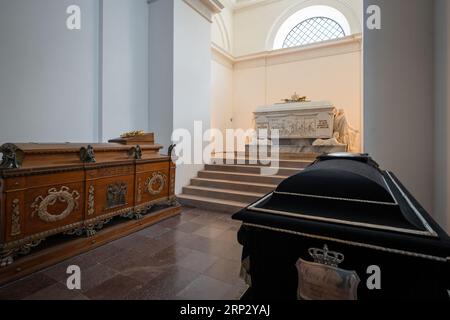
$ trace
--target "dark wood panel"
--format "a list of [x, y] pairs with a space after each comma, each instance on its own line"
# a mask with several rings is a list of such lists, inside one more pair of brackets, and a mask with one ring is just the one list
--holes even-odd
[[66, 172], [49, 174], [41, 175], [33, 175], [26, 177], [26, 182], [27, 188], [32, 188], [49, 186], [53, 186], [59, 184], [63, 182], [67, 184], [71, 183], [80, 182], [85, 179], [85, 175], [84, 171], [74, 171], [72, 172]]
[[126, 175], [134, 175], [135, 170], [135, 166], [130, 164], [131, 165], [116, 166], [105, 168], [89, 170], [87, 172], [87, 178], [88, 180], [99, 179], [107, 177]]
[[137, 164], [136, 168], [136, 172], [138, 173], [151, 172], [159, 170], [168, 170], [170, 165], [170, 163], [169, 161], [165, 161], [163, 162], [153, 163], [141, 164]]

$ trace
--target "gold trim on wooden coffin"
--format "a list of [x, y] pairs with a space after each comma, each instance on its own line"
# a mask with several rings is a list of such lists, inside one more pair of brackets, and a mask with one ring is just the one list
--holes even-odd
[[20, 200], [18, 199], [14, 199], [12, 205], [12, 215], [11, 236], [13, 237], [17, 236], [21, 234], [20, 215], [20, 208], [19, 203], [20, 205]]
[[[49, 189], [48, 194], [45, 198], [42, 196], [37, 197], [31, 206], [33, 210], [32, 217], [34, 217], [36, 213], [42, 221], [49, 223], [55, 222], [63, 220], [69, 216], [72, 212], [78, 209], [78, 201], [77, 201], [80, 197], [80, 193], [75, 190], [70, 193], [70, 188], [63, 186], [59, 191], [55, 188]], [[67, 208], [63, 212], [58, 215], [51, 214], [47, 211], [49, 206], [54, 206], [57, 202], [63, 203], [67, 203]]]
[[0, 263], [2, 268], [12, 264], [17, 255], [26, 255], [30, 252], [32, 248], [39, 246], [46, 238], [57, 234], [82, 235], [85, 233], [89, 237], [95, 234], [94, 229], [100, 230], [106, 224], [110, 222], [113, 217], [120, 216], [137, 219], [143, 215], [139, 213], [143, 211], [148, 211], [154, 206], [160, 204], [166, 204], [170, 206], [177, 206], [179, 205], [175, 197], [167, 197], [165, 198], [148, 202], [135, 207], [121, 209], [107, 214], [105, 214], [83, 222], [79, 222], [57, 228], [43, 232], [21, 239], [0, 245]]
[[[156, 172], [151, 176], [153, 177], [149, 177], [146, 183], [146, 191], [152, 195], [159, 195], [164, 189], [167, 183], [167, 175], [164, 174], [160, 172]], [[155, 184], [159, 185], [159, 187], [155, 189], [153, 188]]]
[[137, 201], [139, 204], [142, 200], [142, 179], [140, 178], [138, 178], [137, 191]]
[[88, 195], [88, 208], [87, 215], [90, 216], [94, 215], [95, 211], [95, 188], [92, 184], [89, 188]]

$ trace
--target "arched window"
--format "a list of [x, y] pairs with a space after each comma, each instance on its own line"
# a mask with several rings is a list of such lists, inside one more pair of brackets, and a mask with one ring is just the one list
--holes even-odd
[[300, 46], [318, 42], [341, 38], [351, 34], [349, 22], [341, 12], [334, 8], [327, 6], [310, 6], [299, 11], [292, 15], [281, 25], [275, 38], [273, 49], [279, 49]]
[[289, 33], [286, 37], [283, 44], [283, 48], [286, 48], [299, 46], [318, 42], [345, 37], [346, 35], [341, 25], [334, 20], [326, 17], [314, 17], [303, 21], [294, 27]]

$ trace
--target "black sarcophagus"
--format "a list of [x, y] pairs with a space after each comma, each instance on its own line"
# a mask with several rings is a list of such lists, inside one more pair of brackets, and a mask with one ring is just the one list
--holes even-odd
[[254, 204], [234, 215], [234, 219], [244, 221], [238, 236], [243, 248], [243, 273], [251, 286], [246, 297], [257, 299], [357, 299], [361, 300], [382, 299], [449, 299], [450, 281], [450, 240], [448, 236], [402, 185], [392, 172], [380, 170], [377, 164], [367, 155], [336, 154], [319, 157], [317, 161], [301, 173], [286, 180], [275, 191]]

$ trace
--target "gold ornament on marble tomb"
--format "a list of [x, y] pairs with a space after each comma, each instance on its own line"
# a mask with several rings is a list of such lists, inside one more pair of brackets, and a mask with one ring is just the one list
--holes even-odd
[[306, 96], [299, 96], [295, 91], [294, 95], [292, 95], [290, 99], [283, 99], [281, 100], [285, 103], [291, 103], [306, 102], [310, 102], [312, 101], [307, 99], [309, 98]]

